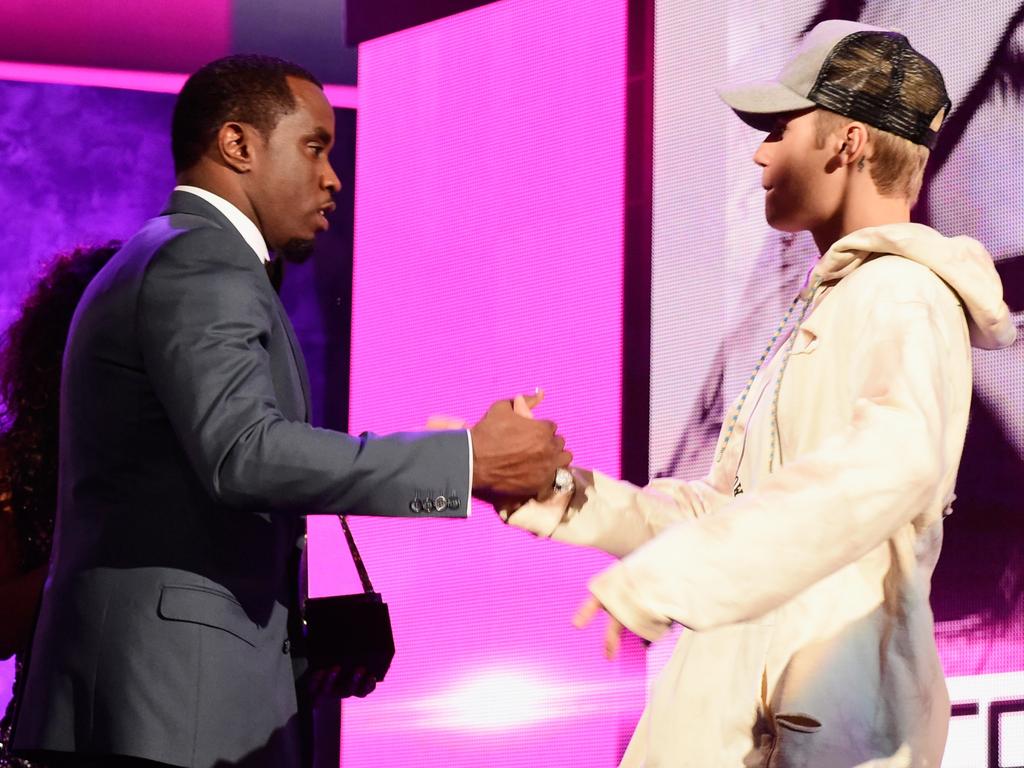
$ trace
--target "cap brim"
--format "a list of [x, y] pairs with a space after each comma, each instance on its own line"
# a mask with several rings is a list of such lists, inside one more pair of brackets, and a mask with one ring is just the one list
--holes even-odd
[[816, 107], [814, 102], [796, 93], [784, 85], [773, 82], [757, 82], [725, 87], [718, 90], [719, 97], [734, 110], [743, 122], [758, 130], [769, 131], [773, 129], [776, 115]]

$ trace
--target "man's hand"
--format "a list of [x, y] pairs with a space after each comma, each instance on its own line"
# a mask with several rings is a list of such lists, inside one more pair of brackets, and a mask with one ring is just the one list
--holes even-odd
[[526, 397], [518, 396], [514, 401], [502, 400], [493, 404], [482, 419], [471, 428], [473, 448], [473, 495], [496, 506], [506, 506], [534, 498], [545, 498], [552, 493], [556, 470], [571, 463], [572, 455], [564, 449], [564, 439], [557, 435], [555, 423], [534, 419], [529, 411], [541, 401], [543, 394], [539, 392]]
[[352, 671], [346, 671], [339, 667], [332, 667], [325, 669], [318, 669], [310, 671], [306, 683], [309, 696], [314, 705], [324, 700], [346, 698], [354, 695], [362, 699], [374, 690], [377, 682], [375, 678], [360, 666]]
[[[621, 645], [621, 635], [624, 627], [615, 617], [608, 613], [608, 622], [605, 633], [604, 644], [605, 655], [610, 660], [614, 659]], [[581, 629], [588, 625], [598, 612], [607, 612], [601, 602], [594, 596], [590, 596], [579, 607], [573, 619], [573, 623], [576, 628]]]

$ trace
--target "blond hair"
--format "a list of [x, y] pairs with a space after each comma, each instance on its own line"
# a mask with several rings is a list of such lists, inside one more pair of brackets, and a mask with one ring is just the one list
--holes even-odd
[[[924, 171], [930, 152], [928, 148], [867, 124], [868, 141], [873, 150], [868, 158], [869, 173], [880, 194], [887, 197], [906, 198], [911, 206], [916, 203], [923, 183]], [[819, 148], [824, 147], [828, 138], [855, 120], [820, 108], [816, 112], [816, 141]]]

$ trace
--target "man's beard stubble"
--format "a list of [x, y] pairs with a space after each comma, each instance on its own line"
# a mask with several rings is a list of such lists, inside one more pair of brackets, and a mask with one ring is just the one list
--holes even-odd
[[286, 243], [278, 252], [278, 256], [291, 263], [301, 264], [307, 261], [313, 254], [315, 243], [313, 239], [308, 239], [293, 238]]

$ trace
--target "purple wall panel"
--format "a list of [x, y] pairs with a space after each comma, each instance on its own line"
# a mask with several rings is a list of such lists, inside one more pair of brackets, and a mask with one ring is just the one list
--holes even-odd
[[168, 132], [174, 96], [121, 90], [0, 81], [0, 206], [5, 220], [0, 232], [0, 260], [5, 279], [0, 282], [0, 328], [5, 327], [42, 259], [77, 245], [127, 237], [163, 206], [174, 183]]

